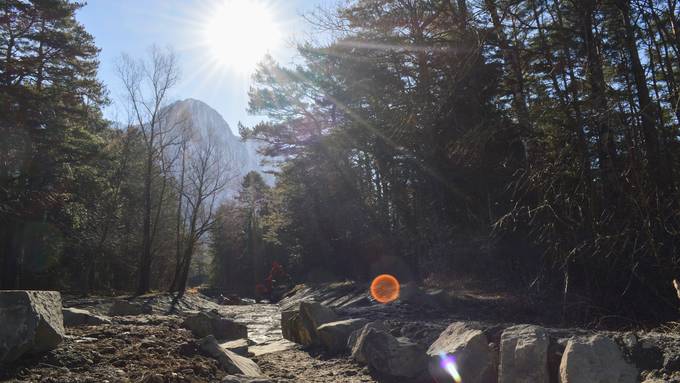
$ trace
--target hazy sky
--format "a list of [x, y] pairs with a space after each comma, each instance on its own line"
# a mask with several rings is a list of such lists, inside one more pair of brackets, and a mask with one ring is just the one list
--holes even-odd
[[[233, 10], [243, 6], [247, 0], [89, 0], [87, 5], [77, 13], [77, 18], [95, 38], [97, 44], [101, 49], [100, 79], [105, 83], [115, 104], [106, 110], [106, 117], [125, 121], [125, 115], [120, 106], [122, 91], [116, 75], [116, 62], [123, 52], [136, 56], [143, 56], [153, 43], [161, 47], [171, 46], [178, 55], [182, 75], [180, 84], [173, 90], [172, 99], [196, 98], [205, 102], [220, 112], [235, 133], [239, 121], [250, 125], [260, 118], [247, 115], [247, 92], [251, 78], [244, 67], [235, 68], [226, 61], [238, 61], [239, 53], [235, 51], [216, 61], [214, 46], [226, 42], [237, 46], [238, 50], [249, 49], [252, 37], [262, 30], [269, 30], [270, 25], [262, 26], [261, 17], [256, 20], [235, 16]], [[292, 42], [304, 40], [311, 32], [302, 16], [320, 6], [329, 7], [333, 2], [320, 0], [253, 0], [244, 7], [251, 7], [253, 2], [261, 9], [265, 9], [271, 21], [263, 21], [268, 24], [274, 23], [279, 33], [278, 44], [265, 48], [281, 63], [289, 63], [296, 58]], [[229, 36], [220, 38], [206, 36], [206, 25], [217, 25], [213, 29], [226, 32]], [[239, 33], [231, 33], [230, 25], [238, 22]], [[260, 40], [270, 38], [271, 31], [260, 35]], [[232, 6], [232, 1], [241, 1], [240, 6]], [[218, 50], [223, 57], [228, 54]]]

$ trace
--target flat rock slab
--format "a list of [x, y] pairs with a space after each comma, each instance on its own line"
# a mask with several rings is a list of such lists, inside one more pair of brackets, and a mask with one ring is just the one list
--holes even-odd
[[249, 352], [256, 356], [279, 352], [289, 350], [295, 348], [297, 345], [294, 343], [284, 339], [279, 340], [268, 343], [255, 345], [249, 347]]
[[12, 362], [25, 354], [33, 354], [45, 352], [56, 348], [62, 341], [65, 335], [63, 321], [61, 296], [59, 292], [53, 291], [29, 291], [13, 290], [11, 291], [0, 291], [0, 363]]
[[64, 322], [65, 327], [85, 326], [89, 326], [106, 324], [110, 324], [111, 320], [106, 317], [94, 314], [87, 310], [76, 308], [63, 308], [62, 311]]
[[245, 356], [248, 354], [248, 350], [249, 346], [247, 339], [239, 339], [221, 343], [220, 342], [220, 347], [233, 352], [240, 355]]
[[228, 375], [221, 380], [221, 383], [272, 383], [271, 379], [263, 378], [251, 377], [240, 375]]
[[210, 335], [197, 341], [200, 350], [207, 355], [217, 360], [221, 369], [230, 374], [237, 374], [252, 377], [265, 377], [256, 363], [250, 359], [239, 355], [222, 347], [212, 335]]

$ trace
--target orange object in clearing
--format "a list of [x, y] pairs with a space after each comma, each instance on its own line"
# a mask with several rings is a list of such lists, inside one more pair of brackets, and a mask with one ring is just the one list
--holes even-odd
[[394, 301], [399, 297], [400, 285], [398, 281], [394, 276], [387, 274], [383, 274], [376, 277], [372, 282], [370, 288], [370, 293], [375, 300], [381, 303], [388, 303]]

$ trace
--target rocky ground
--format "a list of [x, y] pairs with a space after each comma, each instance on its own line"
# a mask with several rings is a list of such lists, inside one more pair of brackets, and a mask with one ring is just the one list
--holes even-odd
[[[56, 349], [41, 356], [26, 357], [0, 369], [0, 382], [219, 382], [228, 374], [221, 370], [216, 360], [201, 354], [189, 346], [197, 339], [191, 332], [181, 326], [182, 318], [188, 312], [195, 310], [201, 311], [216, 310], [222, 315], [247, 324], [251, 355], [272, 382], [375, 382], [366, 369], [342, 357], [330, 357], [301, 350], [300, 346], [284, 340], [281, 335], [279, 306], [272, 304], [248, 302], [243, 305], [220, 305], [201, 294], [191, 293], [174, 306], [167, 295], [152, 295], [134, 300], [146, 303], [153, 311], [149, 314], [111, 317], [112, 323], [92, 326], [66, 327], [66, 340]], [[66, 297], [64, 306], [75, 306], [106, 315], [114, 299], [103, 297], [80, 299]]]
[[[363, 318], [368, 321], [381, 321], [393, 337], [405, 337], [427, 349], [450, 323], [457, 321], [480, 323], [494, 353], [498, 355], [501, 332], [513, 323], [530, 322], [537, 314], [513, 300], [500, 296], [465, 293], [452, 294], [433, 290], [426, 293], [406, 285], [398, 302], [383, 306], [371, 300], [365, 286], [352, 283], [339, 283], [315, 287], [297, 286], [277, 305], [251, 302], [241, 305], [221, 305], [215, 300], [193, 291], [175, 304], [167, 294], [149, 295], [129, 300], [143, 305], [147, 310], [136, 315], [110, 316], [111, 323], [87, 326], [66, 327], [66, 340], [56, 349], [40, 356], [25, 357], [9, 365], [0, 366], [0, 382], [227, 382], [227, 374], [215, 359], [198, 350], [195, 344], [197, 337], [182, 326], [182, 320], [191, 312], [213, 310], [248, 326], [249, 356], [272, 382], [382, 382], [403, 380], [386, 377], [375, 370], [353, 360], [345, 353], [332, 355], [319, 347], [303, 347], [283, 339], [281, 329], [281, 310], [302, 301], [313, 300], [333, 309], [342, 318]], [[640, 380], [648, 382], [680, 382], [680, 335], [675, 328], [663, 328], [656, 331], [610, 332], [605, 334], [617, 341], [642, 372]], [[549, 362], [555, 370], [568, 339], [575, 335], [588, 335], [592, 331], [581, 329], [563, 329], [548, 327], [551, 341]], [[108, 314], [113, 303], [123, 298], [87, 298], [64, 297], [64, 305], [83, 308], [102, 315]]]

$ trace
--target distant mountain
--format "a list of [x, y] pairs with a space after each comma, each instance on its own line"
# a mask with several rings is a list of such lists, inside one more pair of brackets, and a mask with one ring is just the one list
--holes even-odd
[[168, 123], [183, 122], [181, 124], [192, 128], [194, 133], [203, 139], [210, 139], [218, 142], [217, 147], [224, 151], [224, 155], [231, 159], [235, 170], [238, 174], [234, 184], [230, 186], [231, 195], [237, 190], [244, 175], [253, 170], [260, 172], [267, 183], [271, 185], [274, 183], [274, 175], [264, 173], [266, 168], [260, 165], [262, 156], [257, 153], [258, 142], [248, 141], [243, 141], [233, 133], [228, 124], [217, 111], [202, 101], [194, 99], [187, 99], [168, 105], [168, 112], [166, 116]]

